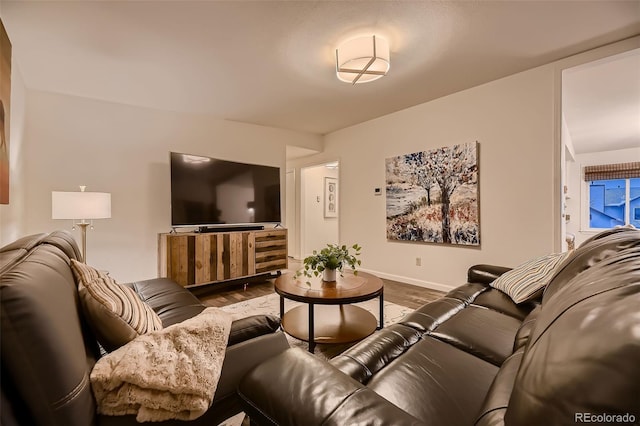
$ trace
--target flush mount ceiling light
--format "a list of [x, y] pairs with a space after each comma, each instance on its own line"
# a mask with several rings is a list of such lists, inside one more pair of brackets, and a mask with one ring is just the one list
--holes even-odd
[[389, 56], [389, 43], [383, 38], [374, 35], [360, 37], [348, 40], [336, 49], [336, 70], [338, 79], [352, 84], [370, 82], [378, 79], [386, 75], [390, 67]]

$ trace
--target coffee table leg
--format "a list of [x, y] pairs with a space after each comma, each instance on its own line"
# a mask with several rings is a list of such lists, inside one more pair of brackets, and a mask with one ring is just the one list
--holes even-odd
[[282, 321], [284, 314], [284, 297], [282, 296], [280, 296], [280, 317], [281, 321]]
[[309, 339], [308, 338], [309, 351], [310, 353], [314, 353], [315, 346], [314, 325], [314, 304], [309, 304], [308, 311], [309, 309], [309, 327], [308, 331]]
[[377, 328], [378, 330], [383, 328], [384, 326], [384, 299], [383, 294], [381, 291], [379, 298], [380, 305], [379, 308], [379, 325]]

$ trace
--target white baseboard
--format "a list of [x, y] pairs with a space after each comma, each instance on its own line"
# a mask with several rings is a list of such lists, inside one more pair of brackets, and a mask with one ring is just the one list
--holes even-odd
[[439, 283], [431, 282], [403, 276], [391, 274], [373, 270], [360, 268], [359, 270], [373, 274], [381, 278], [400, 282], [414, 285], [431, 289], [447, 293], [456, 287]]

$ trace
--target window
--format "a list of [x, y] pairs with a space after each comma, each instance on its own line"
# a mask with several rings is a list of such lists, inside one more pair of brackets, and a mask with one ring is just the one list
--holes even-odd
[[640, 178], [626, 179], [596, 180], [589, 182], [589, 228], [610, 228], [625, 225], [630, 223], [635, 226], [640, 228]]
[[640, 162], [632, 163], [614, 164], [584, 167], [584, 179], [588, 186], [588, 220], [589, 228], [595, 229], [608, 228], [630, 224], [640, 229]]

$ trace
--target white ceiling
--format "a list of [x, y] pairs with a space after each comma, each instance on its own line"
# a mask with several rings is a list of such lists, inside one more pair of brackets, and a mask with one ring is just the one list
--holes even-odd
[[606, 151], [636, 147], [640, 147], [640, 49], [634, 50], [582, 65], [563, 71], [563, 114], [576, 154]]
[[[192, 1], [56, 1], [0, 0], [0, 13], [13, 46], [14, 58], [28, 88], [166, 110], [211, 114], [219, 118], [323, 134], [399, 110], [640, 33], [640, 1]], [[374, 33], [388, 38], [391, 48], [391, 69], [389, 75], [375, 82], [353, 86], [338, 81], [335, 75], [335, 48], [344, 38], [363, 33]]]

